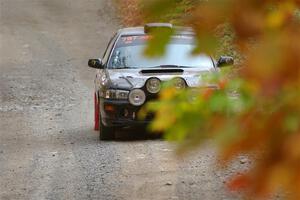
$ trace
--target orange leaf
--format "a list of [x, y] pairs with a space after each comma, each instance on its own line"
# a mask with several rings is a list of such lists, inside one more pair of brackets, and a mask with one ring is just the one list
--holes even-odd
[[250, 185], [250, 180], [248, 176], [246, 175], [239, 175], [235, 177], [232, 180], [227, 183], [227, 186], [230, 191], [235, 191], [242, 190], [246, 188]]

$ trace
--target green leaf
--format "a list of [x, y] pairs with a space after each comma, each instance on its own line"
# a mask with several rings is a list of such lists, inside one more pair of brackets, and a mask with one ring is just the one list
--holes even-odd
[[169, 28], [156, 28], [149, 34], [152, 36], [148, 43], [147, 47], [146, 47], [144, 52], [146, 56], [152, 57], [156, 57], [163, 56], [164, 52], [165, 54], [166, 47], [170, 40], [173, 33], [173, 30]]

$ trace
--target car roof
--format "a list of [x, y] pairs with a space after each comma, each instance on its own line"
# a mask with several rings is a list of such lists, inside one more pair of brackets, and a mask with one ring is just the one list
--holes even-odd
[[[118, 34], [121, 35], [143, 35], [148, 34], [145, 31], [145, 27], [139, 26], [135, 27], [130, 27], [119, 29]], [[191, 27], [187, 27], [175, 26], [173, 27], [172, 27], [175, 31], [176, 34], [183, 35], [196, 35]]]

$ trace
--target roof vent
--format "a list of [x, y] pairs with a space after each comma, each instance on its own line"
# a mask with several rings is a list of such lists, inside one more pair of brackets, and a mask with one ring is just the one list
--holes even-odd
[[169, 23], [149, 23], [145, 25], [144, 28], [144, 32], [147, 33], [148, 33], [153, 30], [157, 28], [163, 28], [172, 29], [173, 27], [173, 25]]

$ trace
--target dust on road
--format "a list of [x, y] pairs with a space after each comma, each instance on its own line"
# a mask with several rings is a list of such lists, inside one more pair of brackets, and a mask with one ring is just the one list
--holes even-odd
[[[106, 45], [112, 34], [119, 26], [111, 1], [95, 0], [0, 0], [0, 128], [0, 199], [121, 199], [234, 199], [233, 194], [228, 194], [224, 188], [225, 179], [231, 172], [216, 171], [213, 161], [216, 156], [212, 148], [208, 147], [183, 161], [174, 157], [174, 146], [162, 140], [150, 140], [99, 142], [97, 133], [92, 130], [93, 124], [93, 86], [94, 70], [87, 68], [87, 60], [91, 57], [101, 57]], [[237, 164], [233, 170], [242, 167]]]

